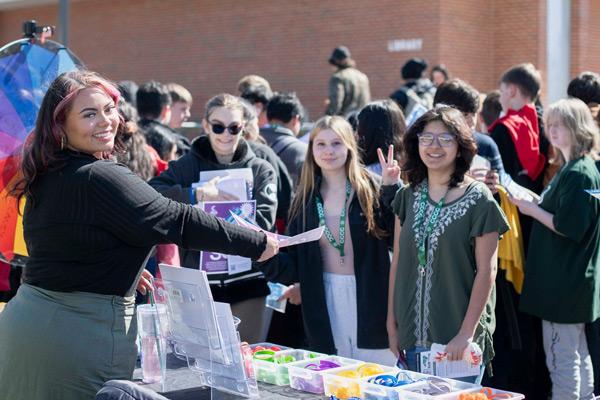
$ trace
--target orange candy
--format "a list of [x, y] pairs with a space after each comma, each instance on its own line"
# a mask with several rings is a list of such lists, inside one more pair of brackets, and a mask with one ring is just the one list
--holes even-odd
[[477, 393], [464, 393], [459, 395], [458, 400], [489, 400], [504, 399], [508, 399], [512, 397], [509, 393], [493, 393], [493, 390], [490, 388], [484, 387]]
[[464, 393], [459, 395], [458, 400], [488, 400], [488, 398], [485, 394], [481, 393]]

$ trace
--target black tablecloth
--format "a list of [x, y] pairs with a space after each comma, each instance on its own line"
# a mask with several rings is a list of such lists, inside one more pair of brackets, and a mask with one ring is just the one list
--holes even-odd
[[[142, 374], [139, 365], [134, 372], [133, 380], [137, 383], [143, 386], [151, 389], [161, 394], [171, 400], [211, 400], [211, 389], [206, 387], [199, 386], [199, 380], [197, 375], [188, 368], [186, 362], [178, 359], [170, 353], [167, 358], [167, 367], [165, 392], [161, 392], [161, 384], [145, 384], [141, 382]], [[258, 382], [260, 399], [272, 400], [291, 399], [322, 399], [325, 397], [295, 390], [287, 386], [277, 386]], [[222, 399], [228, 398], [227, 394], [223, 393]], [[231, 395], [231, 399], [240, 398]]]

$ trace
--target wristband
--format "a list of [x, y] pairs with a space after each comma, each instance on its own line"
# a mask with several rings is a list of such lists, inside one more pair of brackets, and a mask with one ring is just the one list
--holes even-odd
[[414, 389], [410, 390], [411, 392], [433, 396], [449, 393], [452, 391], [452, 384], [448, 381], [444, 379], [436, 377], [430, 377], [426, 378], [420, 379], [416, 382], [426, 382], [428, 385], [422, 388]]
[[348, 378], [356, 379], [360, 378], [360, 376], [358, 372], [353, 370], [349, 370], [345, 371], [342, 371], [336, 374], [339, 376], [345, 377]]
[[323, 382], [322, 380], [315, 382], [308, 381], [302, 378], [295, 376], [291, 378], [290, 386], [295, 389], [306, 392], [317, 394], [323, 394], [324, 390]]
[[369, 379], [368, 382], [383, 386], [390, 387], [396, 387], [414, 383], [414, 380], [409, 377], [406, 373], [400, 371], [396, 376], [390, 375], [380, 375]]
[[270, 346], [271, 347], [267, 347], [260, 345], [256, 345], [252, 350], [253, 354], [254, 353], [261, 350], [270, 350], [276, 352], [281, 351], [282, 349], [282, 348], [276, 345]]
[[277, 364], [284, 364], [296, 361], [295, 357], [294, 357], [290, 355], [286, 356], [281, 356], [275, 357], [273, 361]]
[[363, 365], [357, 369], [357, 371], [360, 375], [362, 377], [366, 377], [374, 375], [383, 373], [384, 371], [382, 367], [378, 365], [369, 363]]
[[307, 369], [315, 371], [322, 371], [328, 369], [336, 368], [340, 367], [340, 365], [334, 362], [324, 360], [320, 360], [318, 364], [313, 363], [305, 365], [305, 369]]
[[254, 359], [259, 360], [270, 362], [273, 362], [273, 357], [275, 353], [273, 350], [261, 350], [254, 352], [253, 357]]

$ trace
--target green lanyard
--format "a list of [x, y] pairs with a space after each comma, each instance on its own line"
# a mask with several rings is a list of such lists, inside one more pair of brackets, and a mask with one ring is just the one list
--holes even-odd
[[349, 179], [346, 182], [346, 188], [345, 199], [340, 216], [339, 229], [339, 242], [336, 241], [327, 225], [326, 224], [324, 210], [322, 201], [318, 193], [315, 197], [316, 206], [319, 219], [319, 225], [324, 227], [324, 234], [331, 245], [339, 251], [342, 265], [344, 262], [345, 226], [346, 226], [346, 207], [351, 191], [351, 185]]
[[[445, 201], [446, 193], [436, 205], [431, 215], [423, 232], [422, 231], [417, 245], [418, 253], [419, 271], [422, 276], [425, 272], [425, 268], [427, 261], [426, 243], [428, 240], [436, 224]], [[426, 207], [429, 195], [427, 182], [424, 182], [423, 189], [420, 198], [417, 214], [415, 218], [416, 222], [416, 226], [418, 230], [423, 225]]]

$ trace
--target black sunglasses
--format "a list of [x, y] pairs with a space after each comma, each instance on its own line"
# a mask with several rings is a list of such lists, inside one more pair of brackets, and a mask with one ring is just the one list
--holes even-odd
[[232, 124], [228, 126], [227, 127], [220, 123], [213, 123], [209, 122], [212, 132], [216, 134], [221, 134], [225, 132], [226, 129], [231, 135], [236, 135], [240, 133], [243, 129], [243, 125], [241, 124]]

